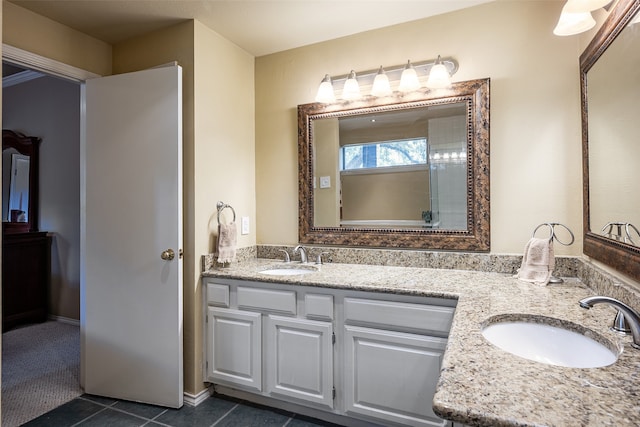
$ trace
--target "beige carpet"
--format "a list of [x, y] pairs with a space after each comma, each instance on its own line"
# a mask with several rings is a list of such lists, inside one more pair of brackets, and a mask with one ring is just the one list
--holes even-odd
[[61, 322], [48, 321], [44, 323], [13, 330], [2, 334], [2, 412], [1, 423], [2, 427], [18, 426], [51, 410], [83, 394], [79, 384], [80, 360], [79, 327]]

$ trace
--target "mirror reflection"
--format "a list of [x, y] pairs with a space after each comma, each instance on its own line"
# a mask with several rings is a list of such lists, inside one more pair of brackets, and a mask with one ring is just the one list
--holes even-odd
[[489, 78], [453, 83], [450, 87], [437, 90], [418, 90], [409, 94], [397, 92], [385, 97], [367, 97], [354, 101], [341, 101], [327, 104], [315, 103], [298, 105], [299, 203], [299, 239], [301, 243], [326, 245], [478, 251], [490, 251], [489, 166]]
[[311, 124], [314, 143], [313, 169], [314, 173], [314, 226], [319, 227], [350, 227], [467, 230], [467, 194], [468, 106], [466, 102], [452, 102], [442, 104], [397, 110], [368, 112], [364, 114], [330, 117], [314, 119]]
[[3, 128], [2, 136], [3, 141], [2, 162], [2, 220], [4, 233], [21, 233], [38, 231], [38, 183], [39, 145], [41, 141], [39, 137], [27, 136], [21, 133]]
[[29, 175], [30, 159], [28, 155], [20, 154], [15, 148], [10, 148], [3, 151], [2, 157], [3, 183], [2, 199], [3, 203], [2, 212], [2, 218], [3, 222], [27, 222], [29, 201]]
[[638, 101], [640, 97], [640, 24], [637, 16], [621, 32], [615, 40], [606, 50], [587, 73], [588, 85], [589, 184], [590, 231], [614, 240], [637, 246], [640, 245], [640, 193], [637, 188], [640, 181], [640, 168], [637, 163], [640, 158], [640, 119], [640, 105]]

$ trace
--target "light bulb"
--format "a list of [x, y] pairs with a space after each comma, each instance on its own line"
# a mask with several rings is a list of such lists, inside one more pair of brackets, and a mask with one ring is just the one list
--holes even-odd
[[327, 73], [321, 82], [316, 97], [316, 102], [326, 103], [330, 103], [335, 102], [335, 97], [332, 82], [330, 77]]
[[446, 67], [442, 62], [439, 55], [436, 62], [432, 67], [430, 71], [428, 80], [426, 84], [427, 87], [433, 89], [443, 88], [447, 87], [451, 85], [451, 81], [449, 72]]
[[392, 93], [388, 77], [385, 72], [381, 65], [375, 77], [371, 91], [371, 95], [378, 97], [390, 95]]
[[414, 67], [411, 64], [409, 59], [401, 75], [401, 78], [399, 88], [400, 91], [407, 92], [416, 90], [420, 88], [420, 85], [417, 74]]
[[345, 82], [342, 94], [342, 98], [346, 100], [350, 100], [355, 99], [360, 97], [360, 92], [359, 85], [357, 80], [355, 71], [352, 70], [349, 75]]
[[568, 36], [578, 34], [586, 31], [594, 27], [596, 23], [590, 12], [579, 12], [577, 13], [567, 12], [568, 4], [564, 6], [558, 22], [553, 32], [556, 36]]

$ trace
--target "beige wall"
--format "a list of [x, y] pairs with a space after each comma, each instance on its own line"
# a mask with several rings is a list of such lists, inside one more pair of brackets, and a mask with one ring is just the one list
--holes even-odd
[[[255, 246], [256, 217], [255, 200], [255, 158], [254, 57], [198, 22], [195, 22], [195, 51], [194, 84], [197, 89], [194, 98], [195, 113], [194, 130], [195, 140], [193, 158], [194, 167], [192, 175], [194, 180], [194, 215], [193, 220], [194, 252], [198, 257], [195, 267], [196, 274], [200, 273], [199, 255], [212, 252], [217, 232], [217, 201], [222, 201], [232, 206], [236, 212], [238, 227], [243, 216], [250, 217], [250, 235], [241, 235], [238, 228], [238, 248]], [[186, 321], [193, 322], [193, 336], [185, 341], [185, 347], [192, 342], [194, 351], [193, 382], [195, 390], [187, 387], [187, 391], [202, 391], [202, 342], [204, 321], [202, 315], [202, 292], [198, 278], [194, 276], [194, 282], [185, 282], [185, 294], [192, 291], [195, 302], [193, 313], [185, 316]], [[224, 210], [225, 220], [232, 220], [232, 215], [229, 210]]]
[[[340, 226], [340, 175], [338, 166], [339, 150], [339, 124], [337, 118], [328, 118], [320, 120], [314, 120], [312, 131], [315, 143], [313, 156], [314, 186], [314, 222], [316, 226], [333, 227]], [[321, 188], [320, 181], [321, 177], [329, 177], [330, 184], [329, 188]]]
[[111, 75], [111, 45], [101, 41], [49, 19], [3, 0], [2, 4], [3, 12], [3, 30], [2, 43], [15, 47], [88, 71], [101, 75]]
[[578, 62], [581, 47], [576, 37], [556, 37], [552, 33], [562, 6], [562, 1], [499, 1], [464, 10], [261, 57], [256, 59], [256, 171], [258, 222], [258, 244], [293, 244], [297, 242], [297, 126], [296, 105], [313, 102], [318, 85], [324, 74], [341, 75], [352, 69], [365, 70], [405, 63], [408, 58], [415, 61], [431, 59], [438, 54], [455, 57], [461, 66], [453, 81], [491, 77], [491, 253], [521, 253], [534, 228], [541, 222], [556, 221], [566, 224], [577, 233], [577, 242], [569, 248], [557, 247], [558, 254], [580, 255], [582, 244], [580, 237], [582, 228], [580, 118]]
[[431, 210], [429, 169], [419, 171], [391, 172], [373, 173], [361, 173], [343, 174], [342, 179], [342, 210], [344, 220], [407, 220], [422, 221], [422, 211]]

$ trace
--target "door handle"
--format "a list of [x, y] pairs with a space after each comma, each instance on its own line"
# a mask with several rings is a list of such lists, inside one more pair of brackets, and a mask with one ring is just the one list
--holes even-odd
[[161, 259], [164, 260], [169, 261], [173, 260], [175, 256], [175, 252], [171, 249], [167, 249], [161, 253]]

